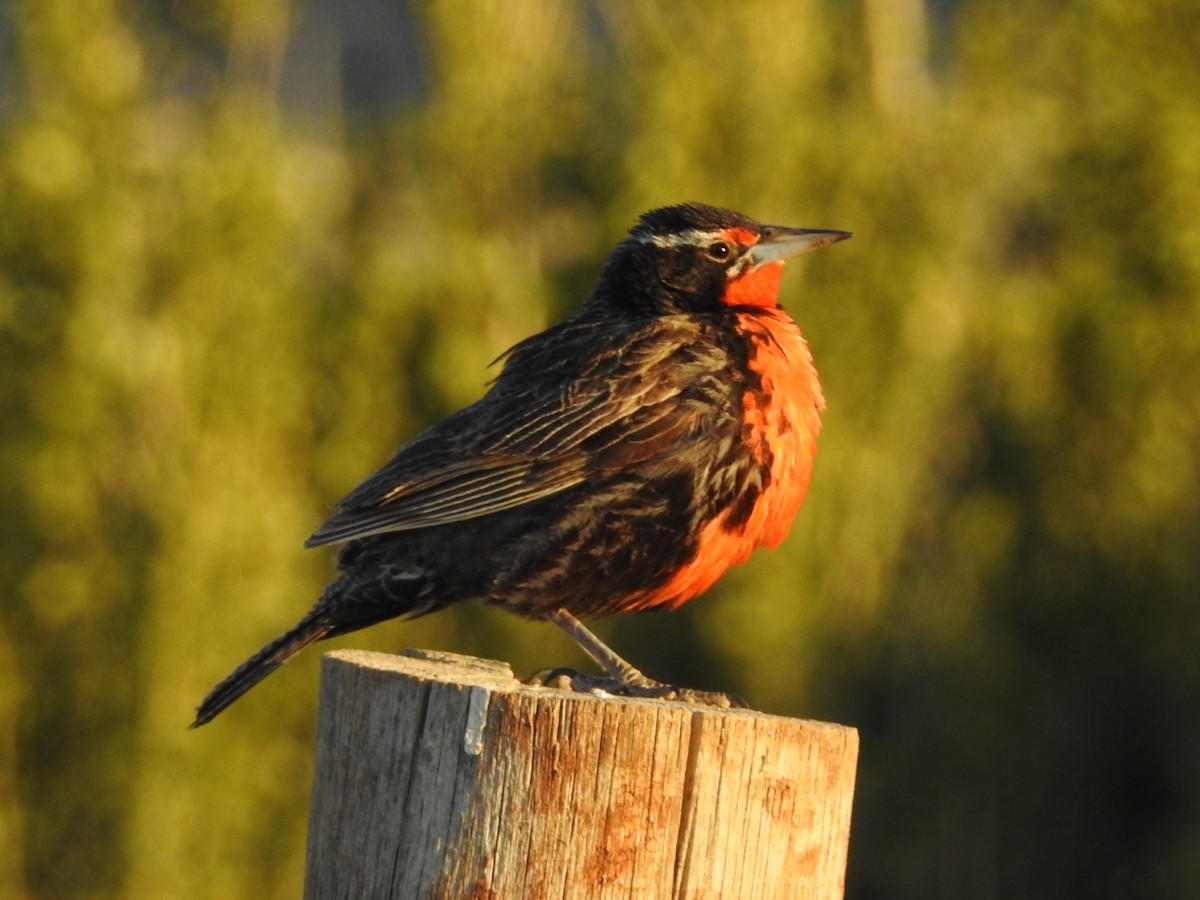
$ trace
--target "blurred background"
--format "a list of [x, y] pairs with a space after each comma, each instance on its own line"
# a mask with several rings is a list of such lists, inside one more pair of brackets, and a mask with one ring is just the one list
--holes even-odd
[[[651, 675], [697, 687], [739, 690], [759, 709], [856, 725], [863, 740], [847, 889], [850, 898], [1196, 897], [1200, 853], [1200, 3], [1159, 0], [895, 0], [705, 3], [538, 0], [157, 0], [4, 0], [0, 8], [0, 895], [15, 897], [296, 897], [300, 892], [320, 653], [311, 649], [202, 731], [187, 731], [193, 707], [217, 679], [306, 610], [330, 574], [330, 554], [300, 546], [331, 505], [411, 434], [480, 395], [499, 352], [576, 308], [606, 254], [643, 209], [690, 199], [730, 206], [772, 223], [854, 230], [856, 239], [789, 265], [782, 299], [808, 335], [826, 386], [828, 408], [811, 496], [782, 549], [759, 555], [686, 610], [603, 622], [598, 630]], [[384, 650], [420, 645], [511, 660], [518, 672], [584, 661], [557, 629], [469, 605], [412, 623], [389, 623], [333, 643]]]

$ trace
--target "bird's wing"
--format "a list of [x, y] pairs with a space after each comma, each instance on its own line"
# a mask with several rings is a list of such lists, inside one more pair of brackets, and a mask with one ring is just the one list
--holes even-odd
[[[697, 381], [684, 377], [664, 378], [661, 367], [670, 363], [670, 342], [655, 342], [658, 348], [638, 348], [636, 340], [626, 345], [605, 372], [591, 372], [589, 377], [527, 377], [520, 360], [511, 359], [490, 393], [477, 403], [440, 422], [399, 451], [381, 470], [367, 479], [339, 504], [339, 508], [305, 543], [311, 547], [379, 534], [460, 522], [519, 507], [578, 485], [595, 472], [626, 467], [654, 456], [687, 435], [701, 419], [703, 407], [691, 396]], [[520, 377], [506, 377], [516, 363]]]
[[[375, 500], [342, 503], [337, 512], [322, 524], [306, 542], [309, 547], [341, 542], [384, 532], [404, 531], [463, 521], [525, 504], [568, 488], [582, 480], [581, 474], [564, 465], [541, 480], [531, 479], [532, 466], [529, 460], [501, 455], [491, 455], [449, 465], [437, 471], [399, 482], [392, 491]], [[385, 476], [383, 470], [370, 480]]]

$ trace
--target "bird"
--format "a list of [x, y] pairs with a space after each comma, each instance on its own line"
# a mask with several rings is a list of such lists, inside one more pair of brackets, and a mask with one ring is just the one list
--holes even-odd
[[809, 486], [825, 400], [808, 343], [778, 299], [782, 267], [789, 258], [852, 237], [845, 231], [765, 225], [735, 211], [692, 202], [645, 212], [603, 263], [594, 287], [575, 314], [506, 350], [484, 397], [422, 431], [349, 493], [306, 541], [307, 548], [338, 544], [337, 575], [298, 623], [240, 665], [202, 700], [191, 727], [204, 725], [305, 646], [397, 617], [420, 617], [465, 600], [479, 600], [527, 618], [554, 622], [576, 640], [619, 692], [662, 697], [672, 688], [642, 674], [585, 627], [581, 620], [650, 609], [674, 609], [702, 594], [757, 547], [776, 548], [786, 535]]

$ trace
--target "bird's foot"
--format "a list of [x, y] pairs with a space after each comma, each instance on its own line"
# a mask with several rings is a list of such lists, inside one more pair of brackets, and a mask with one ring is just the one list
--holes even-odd
[[726, 709], [733, 708], [748, 708], [747, 701], [733, 693], [703, 691], [671, 685], [656, 681], [636, 672], [636, 678], [627, 677], [619, 679], [606, 676], [584, 674], [567, 668], [542, 669], [524, 680], [526, 684], [573, 691], [578, 693], [607, 694], [618, 696], [667, 700]]

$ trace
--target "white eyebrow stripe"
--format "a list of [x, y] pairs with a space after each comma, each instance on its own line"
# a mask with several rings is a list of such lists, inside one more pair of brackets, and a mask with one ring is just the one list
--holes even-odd
[[661, 248], [671, 248], [683, 246], [696, 246], [706, 241], [720, 238], [724, 236], [726, 229], [708, 230], [690, 229], [682, 232], [664, 235], [645, 232], [634, 235], [635, 239], [643, 243], [652, 244]]

